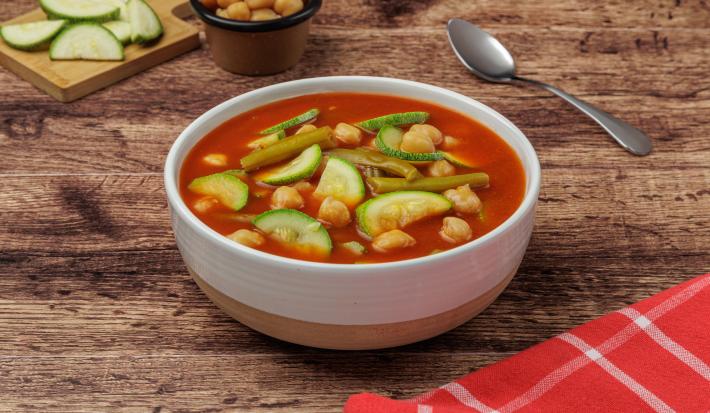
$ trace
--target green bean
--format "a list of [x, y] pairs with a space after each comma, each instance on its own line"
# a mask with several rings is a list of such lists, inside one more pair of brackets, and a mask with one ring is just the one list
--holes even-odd
[[377, 151], [361, 149], [336, 149], [329, 152], [334, 155], [356, 164], [376, 167], [392, 174], [403, 177], [409, 181], [422, 177], [417, 168], [405, 161], [395, 158], [387, 156]]
[[241, 166], [246, 171], [251, 171], [261, 167], [279, 162], [296, 156], [315, 143], [326, 149], [334, 146], [332, 129], [326, 126], [313, 131], [291, 136], [283, 139], [270, 146], [257, 150], [240, 159]]
[[489, 176], [485, 173], [480, 172], [467, 174], [442, 177], [425, 177], [410, 181], [400, 178], [374, 177], [368, 177], [367, 182], [375, 193], [379, 194], [403, 190], [417, 190], [433, 192], [440, 192], [460, 186], [469, 184], [472, 189], [487, 187], [489, 184]]
[[383, 170], [376, 167], [370, 166], [364, 166], [364, 173], [366, 177], [382, 177], [386, 176], [386, 172]]

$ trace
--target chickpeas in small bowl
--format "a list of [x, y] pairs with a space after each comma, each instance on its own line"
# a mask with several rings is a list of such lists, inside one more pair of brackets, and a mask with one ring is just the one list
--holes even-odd
[[247, 75], [266, 75], [282, 72], [293, 66], [299, 61], [305, 50], [311, 19], [320, 8], [323, 0], [189, 0], [195, 12], [205, 24], [205, 31], [215, 64], [230, 72]]

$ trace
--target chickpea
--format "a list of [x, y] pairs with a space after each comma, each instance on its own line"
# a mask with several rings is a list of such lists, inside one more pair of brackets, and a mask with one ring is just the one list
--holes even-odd
[[212, 197], [204, 197], [199, 199], [193, 204], [193, 208], [200, 213], [204, 213], [220, 202], [216, 198]]
[[468, 223], [463, 219], [455, 217], [444, 217], [442, 228], [439, 232], [442, 239], [451, 243], [462, 243], [472, 239], [472, 231]]
[[482, 203], [478, 197], [470, 188], [468, 184], [460, 186], [455, 189], [449, 189], [442, 194], [453, 203], [453, 207], [456, 212], [461, 213], [474, 214], [480, 212], [482, 207]]
[[441, 131], [435, 127], [431, 125], [425, 124], [419, 125], [414, 125], [408, 130], [411, 132], [416, 132], [421, 133], [425, 135], [430, 138], [434, 145], [440, 145], [443, 141], [443, 135]]
[[231, 4], [227, 9], [227, 13], [231, 19], [240, 20], [249, 20], [251, 16], [251, 12], [249, 8], [245, 2], [241, 1], [236, 3]]
[[230, 18], [226, 10], [227, 9], [219, 8], [218, 8], [215, 13], [218, 16], [223, 18], [230, 19]]
[[443, 146], [442, 144], [443, 149], [449, 150], [454, 148], [460, 144], [460, 140], [456, 138], [449, 136], [445, 136], [443, 140]]
[[296, 209], [301, 209], [304, 205], [304, 199], [296, 189], [286, 186], [281, 186], [274, 191], [271, 198], [271, 205], [272, 209], [279, 209], [283, 208]]
[[207, 8], [213, 11], [217, 11], [215, 10], [219, 7], [218, 4], [217, 0], [201, 0], [201, 3]]
[[435, 149], [434, 145], [430, 138], [422, 133], [409, 131], [404, 134], [402, 138], [402, 142], [400, 148], [402, 151], [420, 153], [433, 153]]
[[338, 123], [334, 130], [335, 138], [340, 141], [347, 145], [359, 145], [361, 141], [362, 137], [362, 131], [356, 127], [346, 123]]
[[456, 168], [446, 160], [440, 160], [434, 162], [427, 167], [430, 176], [435, 177], [452, 176], [456, 174]]
[[292, 185], [293, 188], [300, 192], [306, 192], [313, 191], [313, 188], [314, 189], [312, 184], [306, 181], [300, 181]]
[[252, 10], [267, 8], [273, 8], [275, 1], [273, 0], [242, 0], [245, 1], [248, 7]]
[[252, 10], [251, 17], [250, 21], [260, 21], [271, 20], [280, 18], [281, 17], [272, 10], [273, 9], [267, 8]]
[[276, 12], [285, 17], [296, 13], [300, 11], [304, 8], [304, 4], [302, 0], [276, 0], [273, 7]]
[[215, 166], [226, 166], [227, 164], [227, 156], [224, 154], [207, 154], [203, 159], [204, 162], [210, 165]]
[[[231, 4], [238, 2], [242, 0], [217, 0], [217, 5], [218, 3], [219, 8], [223, 9], [227, 9]], [[229, 17], [227, 16], [226, 16], [227, 18]], [[219, 9], [218, 12], [219, 14]]]
[[307, 124], [302, 126], [296, 131], [296, 135], [304, 133], [311, 132], [319, 128], [312, 124]]
[[329, 196], [321, 204], [318, 213], [318, 219], [323, 222], [337, 228], [343, 227], [347, 225], [351, 222], [351, 216], [348, 207], [342, 202]]
[[264, 237], [260, 233], [253, 231], [245, 229], [241, 229], [231, 234], [227, 235], [227, 238], [240, 244], [254, 248], [263, 245], [265, 241]]
[[416, 244], [416, 240], [406, 233], [398, 229], [394, 229], [383, 233], [375, 237], [372, 242], [372, 246], [374, 250], [383, 253], [390, 252], [396, 250], [410, 247]]

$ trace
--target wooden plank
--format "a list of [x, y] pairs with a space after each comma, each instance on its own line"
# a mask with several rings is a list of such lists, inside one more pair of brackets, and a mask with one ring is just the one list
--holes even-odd
[[[697, 29], [710, 27], [710, 8], [704, 0], [636, 0], [629, 2], [592, 2], [581, 0], [563, 0], [555, 2], [553, 6], [545, 2], [529, 2], [488, 0], [468, 1], [418, 0], [327, 0], [314, 20], [317, 24], [353, 28], [429, 27], [440, 26], [453, 17], [464, 18], [491, 27], [551, 27], [564, 26], [584, 28], [623, 28], [656, 27]], [[30, 10], [37, 5], [34, 0], [15, 0], [11, 2], [0, 2], [0, 19], [9, 19], [21, 12]]]
[[[6, 254], [0, 263], [0, 358], [57, 356], [68, 357], [118, 356], [125, 355], [179, 356], [227, 354], [317, 355], [330, 353], [284, 343], [254, 332], [232, 320], [208, 300], [189, 277], [176, 250], [130, 251], [96, 254]], [[452, 332], [425, 342], [373, 354], [399, 354], [418, 353], [437, 354], [443, 358], [450, 354], [483, 351], [517, 352], [589, 320], [649, 296], [706, 270], [708, 255], [682, 253], [674, 257], [612, 257], [594, 256], [569, 258], [551, 257], [544, 253], [544, 244], [536, 238], [518, 274], [496, 302], [478, 317]]]
[[[70, 102], [89, 94], [200, 46], [198, 32], [193, 25], [186, 23], [172, 13], [175, 9], [185, 13], [187, 0], [163, 0], [150, 2], [162, 22], [164, 34], [156, 44], [148, 46], [130, 45], [125, 48], [125, 60], [120, 62], [52, 61], [46, 51], [34, 52], [30, 53], [13, 49], [4, 43], [0, 43], [0, 64], [61, 102]], [[40, 8], [7, 21], [2, 24], [17, 24], [47, 19], [45, 14]]]
[[[586, 256], [631, 257], [674, 256], [682, 252], [686, 254], [708, 254], [707, 247], [710, 243], [710, 233], [702, 229], [710, 227], [710, 170], [679, 169], [659, 172], [653, 168], [592, 167], [588, 164], [584, 169], [550, 168], [543, 170], [543, 183], [538, 210], [535, 240], [549, 247], [544, 252], [545, 256], [564, 257]], [[3, 196], [0, 200], [0, 241], [4, 253], [77, 253], [167, 249], [173, 248], [174, 242], [170, 229], [162, 177], [158, 175], [141, 176], [121, 175], [90, 175], [86, 176], [7, 176], [3, 178]]]
[[[552, 82], [646, 130], [655, 142], [658, 156], [635, 159], [616, 146], [596, 124], [558, 99], [540, 91], [478, 81], [460, 66], [446, 44], [445, 34], [440, 31], [418, 32], [406, 29], [383, 32], [362, 30], [354, 33], [344, 30], [322, 29], [315, 33], [312, 44], [303, 62], [293, 70], [274, 77], [246, 78], [221, 71], [208, 62], [207, 51], [196, 52], [163, 65], [80, 101], [65, 105], [41, 97], [23, 82], [14, 81], [12, 75], [0, 71], [0, 79], [12, 100], [0, 100], [0, 149], [5, 155], [0, 173], [161, 172], [164, 156], [175, 137], [197, 116], [227, 98], [261, 86], [302, 77], [358, 73], [408, 78], [446, 87], [476, 98], [500, 111], [521, 127], [538, 149], [545, 166], [584, 166], [582, 153], [593, 159], [602, 156], [622, 168], [643, 166], [666, 169], [678, 167], [700, 167], [706, 163], [708, 144], [705, 137], [710, 131], [704, 111], [710, 110], [710, 82], [703, 68], [710, 66], [707, 36], [701, 32], [677, 32], [654, 35], [650, 31], [596, 32], [589, 36], [583, 31], [525, 31], [507, 30], [498, 32], [521, 58], [521, 73]], [[391, 49], [385, 62], [379, 63], [361, 58], [386, 49], [391, 42], [402, 44], [401, 48]], [[410, 56], [428, 56], [437, 63], [423, 70]], [[580, 50], [579, 40], [588, 37], [584, 52]], [[658, 38], [670, 38], [667, 50]], [[337, 57], [327, 57], [325, 50], [337, 51]], [[409, 64], [389, 64], [396, 61], [413, 62]], [[195, 79], [200, 79], [201, 87], [195, 88]], [[545, 44], [544, 48], [534, 47], [533, 43]], [[564, 58], [550, 59], [550, 53]], [[346, 41], [351, 47], [339, 48]]]

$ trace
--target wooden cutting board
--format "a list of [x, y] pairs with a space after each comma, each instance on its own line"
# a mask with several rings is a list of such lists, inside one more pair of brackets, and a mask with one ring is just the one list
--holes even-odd
[[[158, 42], [148, 47], [133, 45], [125, 47], [126, 59], [122, 62], [58, 61], [50, 61], [47, 51], [27, 52], [12, 49], [0, 40], [0, 64], [58, 100], [64, 102], [70, 102], [177, 56], [200, 46], [198, 30], [192, 25], [181, 20], [192, 13], [187, 0], [147, 0], [160, 18], [164, 27], [164, 35]], [[47, 19], [42, 9], [38, 9], [3, 23], [10, 24], [28, 22]]]

